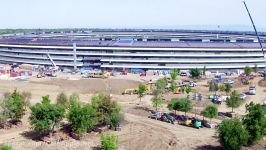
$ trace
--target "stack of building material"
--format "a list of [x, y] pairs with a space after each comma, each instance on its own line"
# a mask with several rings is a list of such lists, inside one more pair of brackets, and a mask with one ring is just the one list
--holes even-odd
[[11, 72], [10, 75], [10, 77], [18, 77], [19, 76], [19, 72]]
[[18, 67], [21, 69], [26, 70], [33, 70], [34, 66], [35, 65], [26, 64], [22, 64]]
[[19, 76], [32, 76], [32, 71], [28, 70], [24, 70], [19, 72]]

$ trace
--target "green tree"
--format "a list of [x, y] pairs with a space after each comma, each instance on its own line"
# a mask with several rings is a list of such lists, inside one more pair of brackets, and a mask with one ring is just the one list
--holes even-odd
[[226, 104], [227, 106], [232, 108], [232, 111], [233, 113], [233, 109], [239, 107], [241, 103], [241, 99], [240, 96], [237, 91], [236, 92], [235, 90], [231, 93], [230, 98], [227, 99]]
[[255, 104], [252, 102], [246, 106], [246, 108], [248, 112], [244, 117], [243, 119], [243, 123], [246, 127], [247, 130], [249, 134], [248, 144], [252, 144], [257, 141], [262, 139], [265, 133], [266, 125], [266, 113], [264, 107], [259, 104]]
[[101, 147], [105, 150], [118, 150], [118, 137], [113, 134], [102, 134], [101, 137]]
[[219, 87], [217, 83], [216, 82], [212, 82], [212, 80], [209, 84], [209, 91], [214, 92], [215, 92], [215, 95], [216, 93], [219, 89]]
[[70, 103], [69, 114], [68, 112], [67, 118], [69, 122], [71, 125], [72, 130], [76, 133], [80, 135], [83, 135], [88, 129], [92, 129], [97, 123], [96, 112], [95, 108], [92, 107], [92, 105], [88, 104], [84, 106], [80, 106], [82, 105], [76, 100], [71, 100]]
[[141, 102], [141, 98], [145, 96], [145, 93], [146, 89], [145, 85], [141, 84], [138, 86], [138, 88], [137, 93], [140, 100]]
[[10, 146], [6, 145], [1, 145], [0, 148], [0, 150], [12, 150], [14, 149]]
[[246, 75], [250, 75], [252, 71], [253, 71], [251, 67], [247, 66], [244, 68], [244, 72]]
[[63, 106], [55, 104], [51, 104], [51, 100], [50, 102], [49, 96], [44, 96], [41, 103], [38, 103], [34, 105], [30, 108], [32, 112], [30, 118], [30, 123], [35, 131], [41, 133], [41, 134], [45, 134], [49, 133], [50, 135], [53, 134], [54, 130], [55, 127], [59, 125], [60, 121], [64, 118], [65, 109]]
[[221, 92], [225, 92], [225, 88], [226, 90], [225, 83], [224, 85], [223, 83], [219, 85], [219, 89]]
[[166, 87], [168, 84], [167, 78], [160, 78], [162, 79], [158, 79], [156, 82], [156, 89], [159, 89], [164, 91]]
[[199, 79], [200, 77], [200, 70], [197, 68], [193, 68], [192, 70], [191, 68], [189, 72], [193, 79], [194, 78]]
[[25, 109], [24, 110], [25, 106], [25, 103], [24, 103], [22, 95], [18, 92], [16, 91], [18, 90], [14, 90], [13, 93], [12, 92], [9, 96], [8, 95], [6, 99], [4, 99], [3, 110], [4, 108], [4, 115], [5, 113], [8, 117], [9, 118], [16, 120], [20, 120], [24, 115]]
[[[120, 112], [121, 110], [120, 106], [118, 105], [116, 101], [112, 101], [110, 96], [103, 94], [98, 94], [92, 98], [92, 106], [96, 109], [97, 117], [99, 124], [106, 125], [110, 125], [111, 127], [118, 124], [119, 121], [120, 123], [121, 117]], [[120, 117], [117, 116], [119, 116], [120, 114]], [[119, 120], [116, 120], [117, 119]]]
[[174, 80], [172, 83], [171, 81], [170, 88], [169, 90], [173, 93], [175, 93], [178, 87], [177, 88], [177, 84]]
[[155, 97], [152, 98], [152, 103], [154, 108], [155, 106], [156, 111], [158, 111], [158, 108], [162, 106], [163, 102], [162, 98], [160, 97], [155, 96]]
[[178, 104], [177, 105], [180, 111], [185, 112], [185, 116], [186, 114], [186, 113], [192, 110], [192, 104], [190, 100], [186, 98], [181, 98], [178, 102]]
[[185, 87], [183, 86], [182, 85], [181, 90], [182, 94], [186, 93], [185, 92]]
[[189, 86], [185, 88], [185, 92], [189, 95], [189, 93], [192, 91], [191, 86], [190, 88]]
[[206, 107], [201, 113], [204, 117], [209, 118], [210, 118], [210, 123], [212, 119], [216, 117], [217, 117], [218, 113], [218, 108], [214, 105], [210, 105]]
[[161, 89], [155, 89], [153, 92], [156, 97], [162, 97], [163, 93], [163, 90]]
[[69, 104], [67, 95], [64, 93], [62, 92], [58, 94], [56, 100], [58, 105], [63, 105], [61, 106], [67, 107], [68, 105]]
[[242, 146], [247, 143], [248, 137], [248, 133], [242, 123], [238, 118], [232, 118], [234, 119], [225, 120], [222, 122], [218, 128], [219, 140], [221, 145], [224, 150], [241, 150]]
[[173, 111], [174, 109], [174, 107], [178, 100], [178, 98], [172, 98], [168, 104], [167, 107], [170, 111]]
[[176, 115], [176, 111], [180, 111], [180, 106], [179, 99], [177, 98], [172, 98], [170, 102], [168, 104], [167, 108], [171, 111], [173, 111], [174, 109]]
[[175, 69], [171, 72], [170, 76], [171, 74], [171, 78], [174, 82], [176, 80], [178, 75], [180, 71], [179, 69]]
[[232, 86], [228, 83], [226, 83], [225, 86], [225, 91], [228, 96], [228, 93], [232, 92], [231, 91]]

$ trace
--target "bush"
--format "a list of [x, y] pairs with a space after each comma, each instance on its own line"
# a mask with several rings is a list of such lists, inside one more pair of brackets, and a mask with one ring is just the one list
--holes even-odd
[[55, 127], [59, 125], [60, 121], [63, 119], [65, 111], [64, 107], [60, 105], [55, 104], [51, 104], [50, 101], [49, 96], [44, 96], [42, 102], [36, 104], [30, 108], [32, 112], [30, 118], [30, 123], [35, 131], [40, 133], [42, 134], [53, 133]]
[[209, 91], [214, 92], [218, 91], [219, 89], [219, 87], [217, 83], [212, 81], [209, 83]]
[[219, 85], [219, 90], [222, 92], [224, 92], [226, 88], [225, 83], [224, 85], [223, 83]]
[[10, 146], [5, 145], [1, 145], [0, 148], [0, 150], [12, 150], [14, 149]]
[[6, 122], [8, 117], [3, 113], [0, 113], [0, 125]]
[[198, 68], [194, 68], [189, 71], [189, 72], [192, 77], [192, 78], [196, 78], [199, 79], [200, 77], [200, 70]]
[[71, 100], [73, 101], [70, 101], [70, 105], [69, 112], [67, 118], [71, 125], [72, 130], [76, 133], [80, 135], [83, 135], [88, 129], [92, 129], [97, 123], [96, 112], [95, 108], [91, 107], [93, 106], [88, 104], [84, 106], [79, 105], [81, 104], [75, 100]]
[[174, 110], [176, 109], [174, 109], [176, 104], [178, 100], [178, 98], [172, 98], [168, 104], [167, 108], [171, 111]]
[[210, 118], [210, 120], [216, 117], [217, 117], [218, 113], [218, 108], [214, 105], [210, 105], [206, 107], [201, 113], [204, 117]]
[[165, 90], [165, 89], [168, 84], [167, 78], [160, 78], [162, 79], [158, 79], [155, 84], [156, 85], [156, 89]]
[[240, 150], [245, 143], [246, 145], [248, 138], [248, 133], [242, 123], [238, 118], [234, 118], [229, 120], [224, 120], [220, 125], [218, 129], [219, 136], [219, 140], [221, 145], [224, 150]]
[[58, 104], [63, 106], [66, 107], [68, 106], [68, 98], [66, 94], [62, 92], [63, 93], [58, 94], [56, 99], [57, 103]]
[[167, 107], [168, 109], [172, 111], [173, 109], [175, 112], [176, 115], [176, 111], [180, 111], [181, 110], [180, 99], [176, 98], [172, 98]]
[[266, 113], [263, 107], [259, 104], [254, 104], [252, 101], [250, 104], [246, 106], [248, 113], [244, 116], [243, 123], [246, 127], [247, 130], [249, 134], [250, 135], [248, 140], [248, 144], [252, 144], [257, 141], [263, 138], [265, 132], [266, 126]]
[[173, 93], [175, 93], [178, 87], [176, 82], [175, 81], [171, 81], [173, 82], [170, 84], [170, 86], [169, 90]]
[[192, 104], [190, 100], [186, 98], [182, 98], [178, 101], [176, 102], [179, 102], [175, 105], [178, 106], [178, 109], [183, 112], [185, 112], [185, 116], [186, 114], [186, 113], [192, 110]]
[[118, 125], [118, 124], [121, 119], [121, 117], [119, 117], [121, 109], [119, 105], [118, 105], [116, 101], [112, 101], [110, 96], [108, 96], [104, 94], [98, 94], [92, 98], [92, 106], [95, 108], [97, 116], [98, 123], [102, 125], [109, 125], [112, 127], [114, 127], [114, 125]]
[[23, 100], [23, 98], [21, 94], [15, 90], [14, 89], [13, 93], [12, 93], [5, 98], [2, 106], [4, 111], [4, 113], [7, 117], [11, 119], [20, 120], [24, 115], [25, 108], [25, 104]]
[[251, 67], [247, 66], [244, 68], [244, 72], [246, 75], [250, 75], [253, 70]]
[[146, 89], [145, 85], [141, 84], [138, 86], [138, 88], [137, 92], [139, 99], [140, 97], [140, 102], [141, 100], [141, 98], [144, 97]]
[[118, 150], [118, 140], [117, 136], [116, 136], [113, 134], [102, 134], [101, 137], [101, 145], [104, 150]]
[[177, 79], [177, 77], [179, 74], [180, 70], [178, 69], [174, 69], [171, 73], [170, 75], [172, 80], [173, 80], [173, 81]]

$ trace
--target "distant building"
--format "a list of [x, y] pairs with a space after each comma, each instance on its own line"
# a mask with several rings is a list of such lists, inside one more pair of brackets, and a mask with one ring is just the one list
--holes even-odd
[[[180, 68], [178, 69], [202, 68], [205, 66], [209, 69], [238, 69], [247, 66], [254, 67], [255, 63], [259, 67], [265, 67], [265, 61], [257, 40], [253, 33], [247, 32], [232, 32], [210, 31], [196, 31], [152, 30], [104, 30], [102, 31], [94, 31], [79, 33], [43, 33], [39, 35], [32, 34], [18, 35], [10, 35], [0, 37], [0, 62], [5, 63], [20, 63], [46, 65], [52, 65], [54, 62], [57, 66], [66, 67], [74, 67], [75, 65], [79, 68], [85, 66], [89, 66], [95, 68], [114, 68], [118, 69], [131, 68], [154, 69], [167, 69]], [[261, 37], [264, 47], [266, 47], [266, 35], [261, 32]], [[76, 43], [76, 52], [74, 52], [73, 43]]]

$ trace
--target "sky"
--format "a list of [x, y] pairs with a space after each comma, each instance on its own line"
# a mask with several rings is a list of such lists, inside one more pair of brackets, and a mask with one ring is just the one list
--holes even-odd
[[[243, 28], [252, 30], [251, 22], [248, 17], [247, 13], [241, 0], [0, 0], [1, 7], [0, 12], [0, 28], [143, 28], [166, 29], [193, 28], [208, 28], [221, 29], [225, 28], [238, 29]], [[253, 18], [258, 29], [266, 31], [266, 0], [246, 0]]]

